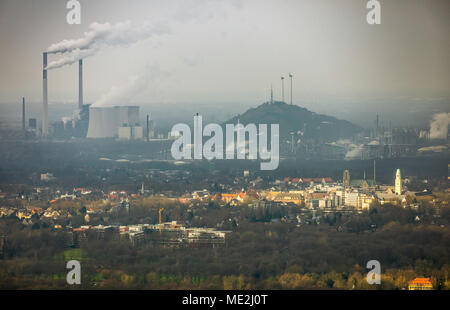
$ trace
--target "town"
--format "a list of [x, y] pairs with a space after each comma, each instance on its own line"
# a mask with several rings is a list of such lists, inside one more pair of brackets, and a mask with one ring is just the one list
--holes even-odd
[[[134, 191], [119, 189], [108, 191], [97, 188], [74, 188], [68, 191], [53, 186], [58, 178], [50, 173], [40, 174], [40, 186], [27, 188], [15, 193], [1, 192], [0, 218], [15, 218], [24, 225], [37, 229], [41, 227], [72, 232], [70, 246], [79, 245], [79, 239], [86, 239], [86, 232], [93, 231], [104, 236], [105, 232], [114, 232], [137, 246], [144, 238], [144, 233], [157, 236], [156, 240], [162, 244], [173, 244], [175, 239], [181, 244], [194, 245], [201, 234], [204, 244], [207, 238], [211, 246], [225, 242], [225, 237], [238, 222], [238, 217], [232, 215], [239, 213], [241, 209], [250, 210], [259, 216], [255, 219], [271, 223], [279, 222], [300, 225], [319, 224], [337, 215], [357, 216], [374, 206], [387, 204], [412, 210], [418, 214], [413, 218], [418, 224], [423, 220], [420, 211], [426, 206], [431, 206], [435, 224], [444, 223], [440, 219], [441, 209], [448, 206], [448, 192], [435, 193], [426, 187], [428, 180], [419, 180], [413, 177], [402, 177], [401, 171], [397, 168], [393, 185], [378, 184], [375, 178], [353, 179], [349, 170], [343, 170], [342, 180], [334, 180], [330, 177], [317, 177], [311, 178], [289, 177], [271, 180], [260, 176], [254, 177], [249, 170], [244, 170], [240, 176], [235, 176], [231, 183], [215, 183], [208, 189], [198, 189], [191, 192], [168, 190], [156, 190], [143, 182]], [[219, 223], [210, 223], [213, 227], [207, 228], [199, 215], [187, 220], [182, 217], [171, 217], [170, 207], [181, 207], [195, 215], [198, 211], [212, 206], [229, 210], [229, 217]], [[158, 180], [164, 183], [186, 180], [191, 177], [193, 172], [180, 170], [162, 170], [152, 169], [143, 173], [148, 173], [148, 184], [153, 184]], [[144, 217], [134, 215], [145, 206], [149, 207]], [[165, 209], [156, 206], [170, 205]], [[365, 229], [377, 229], [373, 225]], [[168, 237], [173, 231], [178, 233]], [[137, 222], [128, 224], [132, 219]], [[226, 231], [215, 230], [217, 227]]]
[[[2, 48], [0, 85], [0, 291], [7, 290], [4, 296], [19, 300], [38, 300], [11, 295], [10, 290], [170, 290], [171, 294], [144, 292], [145, 302], [162, 301], [165, 306], [185, 304], [283, 306], [290, 299], [302, 306], [308, 294], [317, 305], [326, 299], [338, 305], [341, 293], [323, 299], [320, 293], [284, 292], [276, 297], [272, 290], [450, 290], [450, 124], [449, 101], [449, 1], [435, 0], [406, 5], [400, 1], [237, 1], [108, 1], [108, 9], [99, 1], [67, 1], [66, 6], [44, 2], [2, 0], [0, 38]], [[138, 294], [123, 298], [114, 292], [100, 301], [122, 299], [128, 307]], [[220, 292], [204, 293], [208, 290], [247, 290], [246, 294]], [[268, 295], [253, 294], [251, 290], [268, 290]], [[191, 290], [176, 298], [177, 290]], [[87, 304], [84, 297], [71, 299]]]

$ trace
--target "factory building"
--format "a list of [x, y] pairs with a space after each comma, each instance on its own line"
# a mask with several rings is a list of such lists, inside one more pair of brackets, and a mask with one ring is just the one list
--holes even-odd
[[28, 127], [32, 130], [36, 130], [37, 128], [37, 119], [35, 118], [30, 118], [28, 123]]
[[[59, 139], [80, 138], [117, 138], [127, 140], [140, 140], [144, 138], [143, 128], [139, 124], [139, 106], [129, 106], [93, 107], [88, 104], [84, 104], [83, 97], [83, 61], [81, 58], [78, 62], [78, 109], [76, 114], [71, 117], [66, 117], [59, 121], [52, 124], [51, 129], [52, 136]], [[49, 137], [48, 106], [48, 91], [47, 60], [48, 52], [43, 52], [43, 99], [42, 122], [42, 137]], [[22, 125], [24, 131], [25, 129], [25, 100], [23, 97], [22, 110]], [[28, 127], [36, 129], [35, 119]], [[149, 125], [147, 123], [147, 132]]]

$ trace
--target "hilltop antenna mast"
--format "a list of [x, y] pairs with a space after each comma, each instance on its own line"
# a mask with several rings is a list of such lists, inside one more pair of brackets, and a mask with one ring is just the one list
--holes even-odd
[[378, 136], [379, 128], [379, 116], [377, 113], [376, 118], [376, 133]]
[[271, 84], [271, 104], [273, 104], [273, 88]]

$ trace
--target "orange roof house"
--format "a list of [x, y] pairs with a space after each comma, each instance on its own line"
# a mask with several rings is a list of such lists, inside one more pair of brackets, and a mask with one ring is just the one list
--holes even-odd
[[235, 199], [239, 201], [245, 200], [244, 199], [247, 193], [242, 192], [241, 193], [235, 194], [221, 194], [222, 201], [223, 200], [227, 202], [231, 202], [230, 201]]
[[408, 289], [411, 290], [432, 290], [433, 288], [433, 286], [430, 278], [415, 278], [415, 279], [409, 282]]

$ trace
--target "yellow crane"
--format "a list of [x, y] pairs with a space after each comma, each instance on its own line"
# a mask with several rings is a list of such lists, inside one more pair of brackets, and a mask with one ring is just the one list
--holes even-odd
[[161, 227], [162, 223], [162, 219], [161, 216], [164, 209], [165, 208], [160, 208], [159, 211], [159, 231], [161, 235], [162, 233], [162, 225]]

